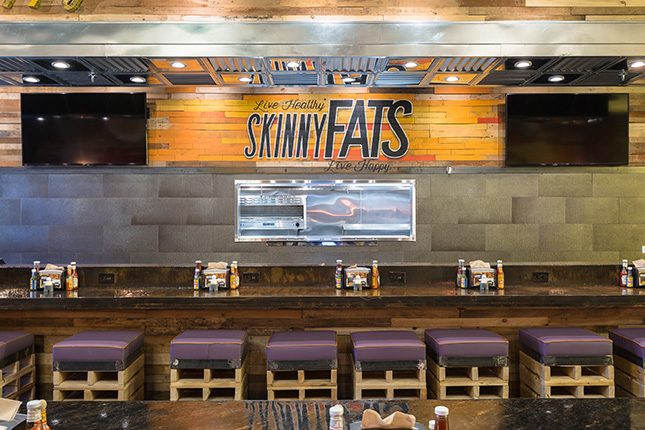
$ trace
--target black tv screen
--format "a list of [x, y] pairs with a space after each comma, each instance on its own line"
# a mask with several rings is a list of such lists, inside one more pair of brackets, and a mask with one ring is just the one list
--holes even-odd
[[613, 165], [628, 165], [628, 143], [629, 103], [627, 94], [514, 94], [507, 96], [506, 133], [506, 166]]
[[22, 129], [23, 165], [147, 165], [146, 124], [146, 93], [84, 93], [82, 94], [21, 94]]

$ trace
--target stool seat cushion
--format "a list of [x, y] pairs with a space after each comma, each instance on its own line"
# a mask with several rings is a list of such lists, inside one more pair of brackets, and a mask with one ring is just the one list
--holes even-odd
[[176, 359], [183, 360], [231, 360], [242, 359], [246, 350], [247, 342], [247, 335], [245, 331], [241, 330], [189, 330], [182, 333], [173, 339], [170, 344], [170, 362]]
[[28, 348], [34, 344], [34, 335], [30, 333], [15, 331], [0, 331], [0, 360], [4, 359], [4, 358]]
[[565, 357], [590, 357], [612, 355], [612, 341], [593, 332], [585, 329], [577, 328], [533, 328], [520, 330], [519, 334], [519, 338], [521, 345], [532, 350], [542, 356]]
[[413, 331], [391, 330], [384, 330], [382, 331], [357, 332], [351, 334], [352, 347], [355, 361], [373, 362], [394, 361], [412, 361], [425, 360], [425, 345], [421, 342]]
[[617, 328], [609, 332], [609, 338], [613, 341], [614, 345], [643, 359], [645, 359], [645, 328]]
[[143, 344], [143, 333], [136, 331], [84, 331], [76, 334], [62, 341], [55, 344], [52, 349], [53, 363], [70, 362], [119, 362], [128, 363], [142, 350]]
[[487, 330], [479, 329], [429, 329], [425, 331], [425, 340], [427, 348], [437, 356], [442, 357], [487, 357], [508, 356], [509, 352], [509, 343], [507, 339], [497, 334]]
[[335, 331], [294, 331], [292, 332], [283, 332], [273, 333], [270, 338], [266, 347], [267, 361], [312, 361], [337, 360], [337, 340]]

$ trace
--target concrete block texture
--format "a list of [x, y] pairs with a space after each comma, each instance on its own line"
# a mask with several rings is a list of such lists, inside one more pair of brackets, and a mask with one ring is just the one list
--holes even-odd
[[[73, 259], [83, 264], [192, 264], [195, 259], [238, 261], [271, 264], [333, 264], [336, 258], [363, 265], [377, 259], [385, 264], [410, 263], [453, 263], [457, 258], [494, 260], [500, 258], [510, 262], [577, 262], [606, 263], [642, 257], [641, 246], [645, 244], [645, 174], [636, 169], [556, 170], [547, 169], [502, 173], [422, 173], [386, 176], [381, 179], [417, 179], [417, 242], [382, 242], [375, 246], [355, 246], [336, 248], [267, 246], [263, 243], [234, 243], [235, 198], [234, 179], [336, 179], [342, 176], [302, 175], [220, 174], [199, 169], [133, 169], [116, 167], [107, 169], [14, 169], [0, 170], [0, 257], [12, 264], [27, 264], [35, 259], [63, 263]], [[342, 179], [354, 178], [343, 174]]]

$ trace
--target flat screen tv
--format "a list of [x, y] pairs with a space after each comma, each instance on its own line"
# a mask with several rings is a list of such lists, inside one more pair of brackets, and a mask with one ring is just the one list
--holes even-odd
[[628, 143], [629, 103], [627, 94], [514, 94], [507, 96], [506, 109], [506, 166], [561, 166], [628, 165]]
[[84, 93], [82, 94], [21, 94], [21, 101], [23, 165], [147, 165], [146, 120], [146, 93]]

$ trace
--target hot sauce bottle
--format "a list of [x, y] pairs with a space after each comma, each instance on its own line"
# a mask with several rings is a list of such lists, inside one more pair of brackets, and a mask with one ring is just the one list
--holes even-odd
[[371, 289], [378, 289], [380, 286], [380, 276], [378, 266], [378, 262], [377, 260], [373, 260], [372, 265]]
[[47, 417], [46, 413], [47, 403], [45, 400], [40, 400], [41, 406], [41, 424], [43, 429], [46, 430], [51, 430], [47, 422]]
[[26, 430], [45, 430], [42, 425], [41, 408], [41, 404], [40, 400], [32, 400], [27, 403], [27, 420]]
[[74, 289], [73, 284], [73, 268], [71, 264], [67, 266], [67, 267], [65, 287], [66, 291], [71, 291]]
[[623, 287], [627, 287], [628, 267], [628, 260], [623, 259], [622, 262], [622, 266], [620, 274], [620, 286]]
[[237, 261], [233, 261], [231, 265], [230, 274], [230, 288], [231, 290], [235, 290], [239, 288], [240, 282], [240, 278], [238, 266], [238, 262]]
[[449, 424], [448, 420], [449, 410], [446, 406], [438, 406], [434, 408], [435, 416], [435, 430], [449, 430]]
[[503, 267], [502, 260], [497, 260], [497, 288], [501, 290], [505, 288], [505, 280]]
[[342, 260], [338, 259], [336, 262], [335, 282], [335, 286], [338, 290], [342, 289], [343, 285], [343, 273]]

